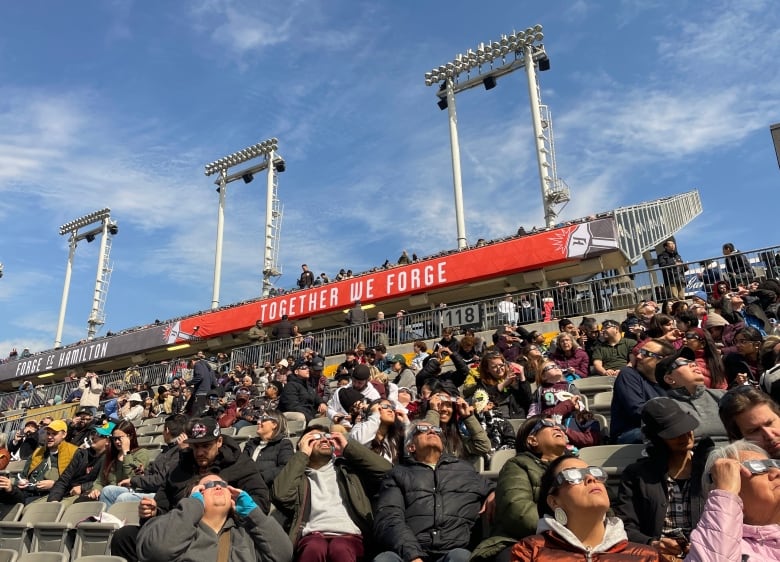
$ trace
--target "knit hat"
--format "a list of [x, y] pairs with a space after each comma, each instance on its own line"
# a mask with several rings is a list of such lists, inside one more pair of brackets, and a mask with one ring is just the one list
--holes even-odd
[[363, 399], [363, 395], [357, 390], [350, 387], [346, 387], [339, 390], [338, 395], [339, 402], [344, 410], [349, 411], [355, 403]]
[[713, 312], [707, 315], [707, 319], [705, 323], [705, 328], [710, 329], [708, 328], [715, 327], [720, 327], [728, 325], [729, 323], [725, 318], [718, 314]]
[[701, 300], [706, 303], [708, 298], [706, 292], [702, 291], [697, 291], [691, 296], [694, 298]]
[[352, 378], [356, 380], [369, 380], [371, 372], [369, 366], [362, 364], [357, 366], [356, 366], [352, 373]]

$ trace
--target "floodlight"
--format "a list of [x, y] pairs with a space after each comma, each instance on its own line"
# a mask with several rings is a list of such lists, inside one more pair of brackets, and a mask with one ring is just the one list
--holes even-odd
[[110, 208], [104, 208], [104, 209], [90, 213], [77, 219], [68, 222], [61, 226], [59, 230], [60, 236], [68, 233], [77, 231], [78, 229], [103, 220], [110, 215]]
[[448, 108], [448, 103], [446, 98], [442, 98], [437, 101], [437, 106], [438, 106], [440, 110], [444, 110]]
[[538, 66], [540, 71], [546, 71], [550, 70], [550, 61], [548, 57], [545, 52], [545, 55], [538, 60]]
[[770, 125], [770, 132], [772, 137], [777, 159], [778, 160], [778, 164], [780, 167], [780, 123]]
[[86, 241], [89, 243], [93, 242], [95, 238], [95, 235], [93, 234], [87, 234], [85, 237]]
[[485, 90], [490, 90], [494, 88], [495, 88], [496, 84], [497, 84], [496, 79], [494, 76], [487, 76], [487, 77], [483, 79], [483, 83]]
[[215, 174], [259, 156], [267, 156], [271, 153], [277, 150], [278, 141], [275, 137], [237, 151], [230, 155], [211, 162], [205, 166], [205, 174], [208, 176]]
[[242, 179], [246, 185], [253, 181], [254, 177], [252, 173], [247, 173], [243, 175], [242, 174]]

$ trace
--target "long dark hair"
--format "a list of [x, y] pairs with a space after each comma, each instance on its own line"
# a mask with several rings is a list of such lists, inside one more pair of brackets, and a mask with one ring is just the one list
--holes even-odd
[[558, 472], [558, 466], [563, 462], [569, 459], [577, 457], [567, 453], [551, 461], [540, 480], [539, 497], [537, 504], [537, 511], [540, 519], [547, 515], [553, 515], [553, 510], [548, 504], [547, 497], [554, 494], [555, 479]]
[[[444, 452], [449, 453], [459, 458], [464, 458], [465, 454], [465, 449], [459, 431], [459, 423], [457, 417], [457, 410], [453, 402], [453, 413], [449, 421], [445, 423], [439, 422], [440, 427], [443, 431], [441, 436], [444, 449]], [[438, 393], [443, 393], [453, 398], [458, 398], [457, 389], [451, 386], [446, 386], [438, 381], [434, 381], [431, 385], [431, 397]]]
[[106, 450], [105, 457], [101, 474], [103, 482], [108, 482], [112, 470], [114, 470], [119, 456], [122, 452], [116, 445], [116, 441], [113, 437], [113, 432], [119, 430], [125, 433], [128, 437], [130, 441], [130, 453], [139, 449], [135, 426], [131, 422], [123, 420], [117, 423], [117, 425], [113, 428], [109, 446]]
[[[375, 435], [368, 445], [370, 449], [381, 456], [385, 453], [389, 454], [392, 464], [397, 464], [402, 457], [403, 450], [405, 439], [405, 429], [404, 425], [397, 417], [392, 424], [386, 425], [386, 431], [384, 438], [380, 439]], [[385, 399], [378, 399], [369, 406], [369, 410], [375, 404], [381, 404], [387, 401], [392, 407], [392, 401]]]

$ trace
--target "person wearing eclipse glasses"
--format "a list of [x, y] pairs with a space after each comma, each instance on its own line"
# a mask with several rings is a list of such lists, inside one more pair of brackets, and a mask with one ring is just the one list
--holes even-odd
[[324, 560], [331, 562], [355, 562], [359, 560], [370, 560], [370, 554], [363, 549], [374, 544], [372, 529], [373, 516], [370, 498], [374, 495], [381, 477], [392, 468], [391, 462], [341, 433], [329, 433], [326, 427], [316, 424], [308, 427], [299, 440], [297, 451], [275, 478], [272, 487], [272, 502], [291, 522], [289, 537], [293, 543], [295, 561]]
[[182, 499], [173, 511], [151, 519], [139, 532], [137, 550], [140, 560], [165, 560], [174, 562], [215, 560], [221, 562], [233, 562], [255, 560], [259, 562], [289, 562], [292, 558], [292, 546], [284, 531], [276, 520], [263, 512], [248, 493], [229, 485], [217, 474], [208, 474], [200, 479], [187, 498]]

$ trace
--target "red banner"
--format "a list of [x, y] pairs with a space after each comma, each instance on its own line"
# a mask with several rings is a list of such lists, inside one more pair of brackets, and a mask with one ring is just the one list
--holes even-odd
[[207, 313], [182, 320], [170, 334], [169, 343], [186, 340], [189, 334], [204, 338], [247, 329], [259, 319], [268, 324], [276, 322], [285, 314], [291, 319], [302, 318], [351, 307], [357, 299], [364, 304], [380, 302], [389, 298], [421, 293], [434, 289], [541, 268], [574, 259], [580, 259], [619, 248], [613, 219], [609, 218], [565, 227], [466, 250], [423, 261], [287, 294], [223, 310]]

